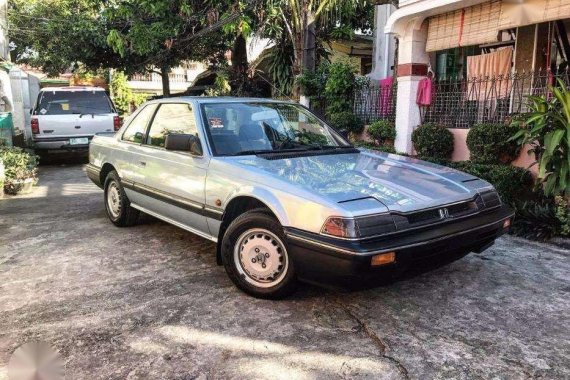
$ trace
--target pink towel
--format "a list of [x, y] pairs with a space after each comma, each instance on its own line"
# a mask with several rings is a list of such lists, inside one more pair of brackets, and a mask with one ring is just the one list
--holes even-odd
[[378, 105], [381, 116], [386, 116], [390, 114], [392, 102], [392, 95], [393, 77], [388, 77], [379, 81], [380, 90], [379, 103]]
[[434, 93], [434, 89], [433, 80], [430, 78], [424, 78], [419, 82], [416, 101], [419, 106], [431, 106]]

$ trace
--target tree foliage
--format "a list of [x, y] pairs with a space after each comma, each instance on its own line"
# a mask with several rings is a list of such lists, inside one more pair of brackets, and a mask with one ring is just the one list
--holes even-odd
[[128, 65], [132, 67], [134, 62], [124, 62], [106, 42], [109, 25], [101, 16], [102, 9], [100, 5], [90, 0], [10, 0], [8, 14], [11, 41], [15, 47], [12, 53], [12, 60], [19, 63], [26, 63], [36, 67], [41, 67], [47, 74], [54, 76], [77, 68], [81, 65], [87, 69], [96, 70], [102, 68], [118, 67]]

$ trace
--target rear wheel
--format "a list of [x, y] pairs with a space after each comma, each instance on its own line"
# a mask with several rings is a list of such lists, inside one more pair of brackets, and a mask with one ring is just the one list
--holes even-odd
[[244, 213], [233, 221], [225, 232], [222, 242], [222, 261], [229, 276], [237, 287], [249, 294], [259, 298], [277, 299], [285, 297], [295, 291], [297, 284], [294, 268], [289, 256], [282, 226], [262, 208]]
[[105, 205], [108, 217], [116, 226], [123, 227], [132, 226], [136, 224], [140, 212], [132, 207], [128, 198], [120, 182], [120, 179], [116, 171], [112, 170], [107, 176], [105, 181], [104, 190]]

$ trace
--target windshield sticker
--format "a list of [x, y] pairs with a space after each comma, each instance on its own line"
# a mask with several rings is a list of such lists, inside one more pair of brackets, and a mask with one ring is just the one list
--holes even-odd
[[209, 123], [212, 129], [213, 128], [224, 128], [223, 122], [221, 118], [213, 117], [215, 118], [209, 118]]
[[45, 115], [47, 112], [48, 111], [44, 108], [42, 108], [39, 112], [43, 115]]

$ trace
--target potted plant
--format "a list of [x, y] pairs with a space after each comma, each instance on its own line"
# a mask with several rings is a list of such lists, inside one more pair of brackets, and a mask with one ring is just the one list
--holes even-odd
[[3, 189], [5, 193], [13, 195], [30, 193], [37, 182], [37, 156], [29, 153], [18, 147], [12, 147], [0, 146], [0, 159], [3, 163], [4, 169], [4, 178]]

